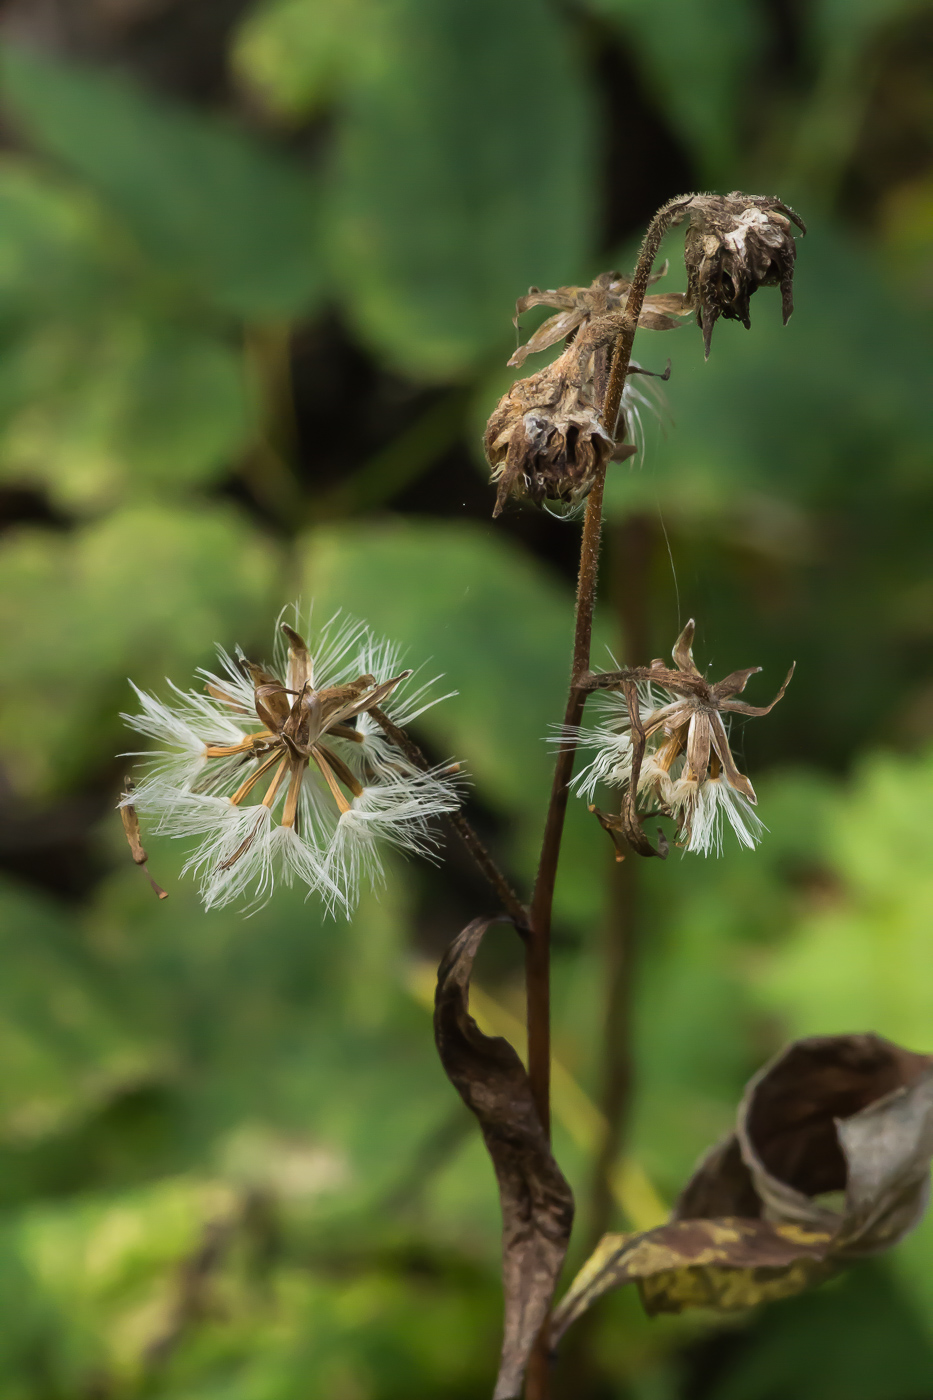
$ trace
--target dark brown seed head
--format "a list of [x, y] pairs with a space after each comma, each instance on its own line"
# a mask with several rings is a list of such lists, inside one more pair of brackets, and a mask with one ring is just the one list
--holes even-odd
[[704, 331], [705, 352], [708, 358], [713, 327], [718, 318], [738, 319], [749, 329], [749, 299], [760, 286], [781, 286], [784, 324], [793, 311], [793, 272], [797, 249], [791, 225], [805, 232], [805, 225], [791, 208], [777, 200], [762, 196], [751, 196], [735, 191], [726, 196], [696, 196], [685, 209], [690, 222], [685, 243], [685, 260], [688, 278], [687, 302], [696, 310], [697, 321]]
[[614, 444], [595, 407], [592, 378], [579, 382], [576, 350], [573, 345], [552, 364], [531, 377], [516, 382], [498, 404], [487, 425], [484, 444], [494, 483], [499, 484], [493, 516], [499, 516], [507, 499], [528, 497], [540, 506], [546, 499], [574, 504], [586, 497], [600, 468], [610, 457], [623, 458], [635, 450]]

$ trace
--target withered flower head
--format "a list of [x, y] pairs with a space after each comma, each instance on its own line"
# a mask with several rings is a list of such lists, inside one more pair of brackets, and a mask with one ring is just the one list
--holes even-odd
[[[638, 672], [639, 719], [645, 735], [645, 749], [638, 774], [636, 799], [642, 811], [663, 814], [677, 821], [679, 842], [690, 852], [720, 854], [724, 821], [730, 825], [741, 844], [751, 848], [757, 843], [763, 827], [753, 809], [758, 801], [750, 780], [738, 770], [729, 743], [724, 715], [766, 716], [782, 697], [793, 674], [793, 665], [773, 702], [765, 707], [753, 706], [736, 698], [760, 666], [737, 671], [716, 683], [709, 683], [694, 664], [692, 650], [695, 623], [691, 618], [673, 647], [674, 671], [658, 660]], [[603, 701], [608, 711], [603, 724], [573, 732], [582, 747], [596, 750], [596, 757], [576, 779], [577, 790], [591, 800], [599, 781], [627, 790], [631, 788], [634, 756], [628, 702], [618, 691], [609, 690]]]
[[[645, 394], [626, 380], [618, 424], [604, 426], [600, 411], [604, 394], [609, 346], [614, 339], [631, 283], [614, 272], [605, 272], [588, 287], [565, 287], [544, 291], [534, 288], [516, 303], [516, 318], [531, 306], [544, 305], [559, 308], [508, 361], [511, 366], [521, 366], [529, 354], [545, 350], [567, 336], [573, 341], [556, 360], [533, 376], [516, 382], [500, 401], [488, 422], [483, 444], [498, 489], [494, 517], [500, 514], [508, 497], [527, 497], [539, 505], [548, 500], [575, 506], [588, 494], [598, 472], [608, 460], [622, 461], [635, 454], [636, 446], [624, 441], [631, 427], [639, 430], [639, 405], [655, 409]], [[671, 316], [689, 313], [683, 295], [647, 296], [638, 324], [651, 329], [672, 329], [678, 324]], [[634, 375], [648, 373], [633, 361], [629, 371]], [[664, 276], [666, 265], [651, 281]]]
[[399, 701], [398, 694], [413, 672], [399, 669], [397, 648], [375, 639], [366, 625], [335, 617], [322, 629], [312, 649], [291, 625], [280, 623], [276, 660], [271, 668], [219, 651], [223, 674], [202, 671], [205, 694], [176, 688], [170, 704], [136, 689], [142, 713], [122, 716], [134, 729], [164, 746], [146, 755], [148, 771], [127, 802], [157, 819], [156, 830], [178, 837], [203, 837], [184, 869], [198, 872], [206, 906], [221, 906], [251, 892], [256, 903], [268, 898], [277, 877], [290, 884], [297, 879], [322, 896], [329, 908], [353, 905], [361, 874], [381, 879], [380, 839], [408, 851], [427, 853], [433, 844], [429, 819], [460, 805], [448, 768], [424, 772], [386, 735], [377, 717], [384, 714], [400, 727], [443, 697], [430, 697], [430, 681]]
[[558, 359], [537, 374], [516, 382], [500, 401], [487, 423], [484, 445], [498, 491], [493, 515], [498, 517], [509, 497], [527, 496], [540, 506], [546, 498], [574, 504], [588, 494], [598, 469], [614, 454], [617, 460], [634, 454], [634, 446], [616, 447], [603, 425], [595, 403], [592, 378], [579, 376], [577, 348], [570, 346]]
[[[528, 309], [541, 305], [556, 308], [558, 313], [545, 321], [523, 346], [519, 347], [508, 362], [509, 366], [520, 367], [529, 355], [540, 352], [569, 336], [594, 319], [624, 308], [631, 285], [630, 281], [618, 272], [610, 271], [601, 274], [587, 287], [567, 286], [549, 290], [530, 288], [528, 295], [517, 299], [514, 323], [518, 327], [520, 316]], [[679, 322], [672, 317], [688, 315], [692, 307], [681, 293], [647, 295], [637, 324], [642, 328], [660, 330], [677, 328]], [[667, 274], [667, 262], [648, 280], [655, 283]]]
[[775, 199], [747, 195], [737, 191], [725, 196], [708, 195], [696, 196], [684, 208], [690, 222], [685, 241], [685, 260], [688, 277], [687, 305], [695, 309], [697, 321], [704, 333], [705, 354], [709, 356], [713, 327], [719, 316], [739, 320], [749, 329], [749, 299], [760, 286], [781, 286], [784, 324], [793, 312], [793, 274], [796, 251], [792, 223], [805, 233], [805, 225], [790, 207]]

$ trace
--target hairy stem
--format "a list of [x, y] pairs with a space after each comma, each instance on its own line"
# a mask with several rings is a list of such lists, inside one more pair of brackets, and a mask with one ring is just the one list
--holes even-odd
[[[504, 909], [510, 916], [520, 932], [524, 932], [528, 923], [528, 913], [470, 823], [458, 812], [446, 814], [446, 821], [458, 834], [483, 875], [496, 893]], [[431, 765], [420, 749], [401, 728], [395, 725], [379, 707], [373, 705], [368, 711], [387, 735], [410, 760], [423, 771], [430, 771]]]
[[[607, 926], [604, 934], [602, 981], [605, 996], [602, 1059], [602, 1080], [599, 1103], [607, 1127], [594, 1165], [589, 1226], [591, 1250], [610, 1227], [615, 1207], [611, 1184], [613, 1170], [624, 1144], [634, 1085], [633, 1045], [631, 1020], [639, 920], [639, 864], [633, 857], [614, 864]], [[623, 654], [632, 659], [650, 655], [649, 621], [646, 607], [655, 537], [653, 521], [638, 513], [613, 528], [610, 539], [610, 593], [623, 643]]]
[[631, 356], [634, 339], [653, 265], [665, 233], [682, 216], [682, 212], [694, 195], [677, 196], [666, 204], [652, 218], [643, 241], [624, 312], [623, 326], [614, 344], [608, 384], [602, 410], [603, 423], [615, 435], [616, 427]]
[[[576, 744], [568, 735], [558, 751], [544, 831], [539, 865], [530, 907], [530, 924], [526, 945], [526, 993], [528, 1040], [528, 1070], [534, 1099], [545, 1132], [550, 1133], [550, 940], [552, 907]], [[571, 680], [563, 724], [573, 729], [579, 725], [588, 691], [593, 614], [595, 605], [605, 477], [605, 464], [599, 472], [588, 497], [581, 542]], [[653, 217], [643, 242], [624, 311], [623, 324], [614, 345], [602, 413], [603, 422], [615, 433], [636, 330], [653, 264], [663, 236], [691, 196], [683, 196], [669, 202]], [[526, 1387], [526, 1400], [548, 1400], [550, 1389], [548, 1327], [546, 1322], [530, 1362]]]

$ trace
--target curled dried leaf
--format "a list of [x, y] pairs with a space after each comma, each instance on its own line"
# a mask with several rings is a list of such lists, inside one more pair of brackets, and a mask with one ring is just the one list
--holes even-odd
[[831, 1235], [793, 1225], [777, 1225], [761, 1220], [727, 1217], [674, 1221], [645, 1233], [605, 1235], [552, 1316], [552, 1341], [556, 1343], [572, 1323], [601, 1296], [624, 1283], [637, 1282], [647, 1313], [679, 1312], [696, 1306], [730, 1312], [793, 1294], [835, 1271], [826, 1258]]
[[467, 926], [450, 946], [440, 966], [435, 1001], [435, 1037], [441, 1062], [453, 1085], [479, 1121], [498, 1181], [503, 1222], [503, 1277], [505, 1300], [505, 1323], [500, 1367], [493, 1400], [512, 1400], [520, 1395], [528, 1358], [547, 1314], [569, 1241], [574, 1209], [572, 1193], [553, 1157], [534, 1104], [528, 1076], [516, 1052], [503, 1037], [485, 1037], [468, 1012], [470, 974], [476, 953], [491, 920], [477, 919]]
[[[887, 1250], [919, 1222], [928, 1202], [930, 1162], [933, 1157], [933, 1056], [914, 1053], [872, 1034], [808, 1038], [792, 1043], [751, 1080], [738, 1110], [736, 1131], [706, 1154], [683, 1190], [668, 1224], [643, 1234], [605, 1236], [554, 1314], [552, 1336], [555, 1341], [595, 1300], [614, 1287], [636, 1280], [648, 1312], [677, 1311], [690, 1307], [743, 1308], [801, 1291], [854, 1259]], [[844, 1193], [841, 1209], [827, 1204], [827, 1194]]]
[[[767, 1218], [833, 1229], [835, 1253], [853, 1257], [881, 1252], [919, 1223], [928, 1203], [930, 1162], [933, 1157], [933, 1057], [912, 1052], [873, 1034], [808, 1038], [791, 1044], [751, 1081], [739, 1109], [737, 1135], [741, 1152]], [[846, 1193], [841, 1214], [820, 1203], [818, 1198], [833, 1191]]]

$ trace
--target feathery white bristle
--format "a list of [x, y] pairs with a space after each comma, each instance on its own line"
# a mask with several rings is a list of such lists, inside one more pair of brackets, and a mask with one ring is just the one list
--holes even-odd
[[671, 806], [676, 813], [682, 813], [689, 830], [689, 838], [685, 849], [692, 853], [721, 855], [725, 821], [731, 827], [741, 845], [753, 850], [766, 828], [744, 796], [734, 791], [723, 778], [707, 778], [701, 782], [691, 779], [675, 784]]
[[[279, 746], [283, 761], [291, 763], [275, 734], [267, 731], [256, 714], [254, 688], [233, 656], [219, 648], [219, 674], [202, 669], [199, 673], [218, 695], [173, 689], [168, 704], [137, 689], [141, 713], [125, 717], [130, 726], [162, 746], [144, 755], [146, 767], [130, 799], [142, 815], [154, 818], [156, 831], [180, 838], [200, 838], [184, 869], [197, 875], [206, 907], [220, 907], [245, 898], [253, 910], [270, 897], [276, 883], [303, 883], [333, 911], [338, 905], [350, 913], [363, 877], [376, 884], [382, 879], [381, 843], [430, 856], [435, 843], [429, 827], [433, 818], [460, 806], [458, 788], [444, 766], [425, 774], [365, 711], [355, 718], [355, 739], [324, 731], [321, 743], [341, 759], [363, 789], [343, 815], [313, 757], [302, 771], [295, 826], [280, 825], [291, 774], [286, 772], [273, 797], [271, 789], [280, 764], [274, 760], [250, 788], [249, 783]], [[377, 638], [365, 624], [337, 613], [313, 636], [297, 608], [286, 613], [308, 645], [313, 687], [323, 690], [371, 674], [379, 685], [398, 675], [403, 666], [399, 647]], [[407, 676], [383, 704], [394, 725], [405, 726], [444, 697], [432, 694], [438, 678], [407, 687]], [[274, 674], [292, 691], [287, 639], [277, 628]], [[262, 742], [234, 755], [207, 757], [207, 747], [235, 747], [252, 735]]]

